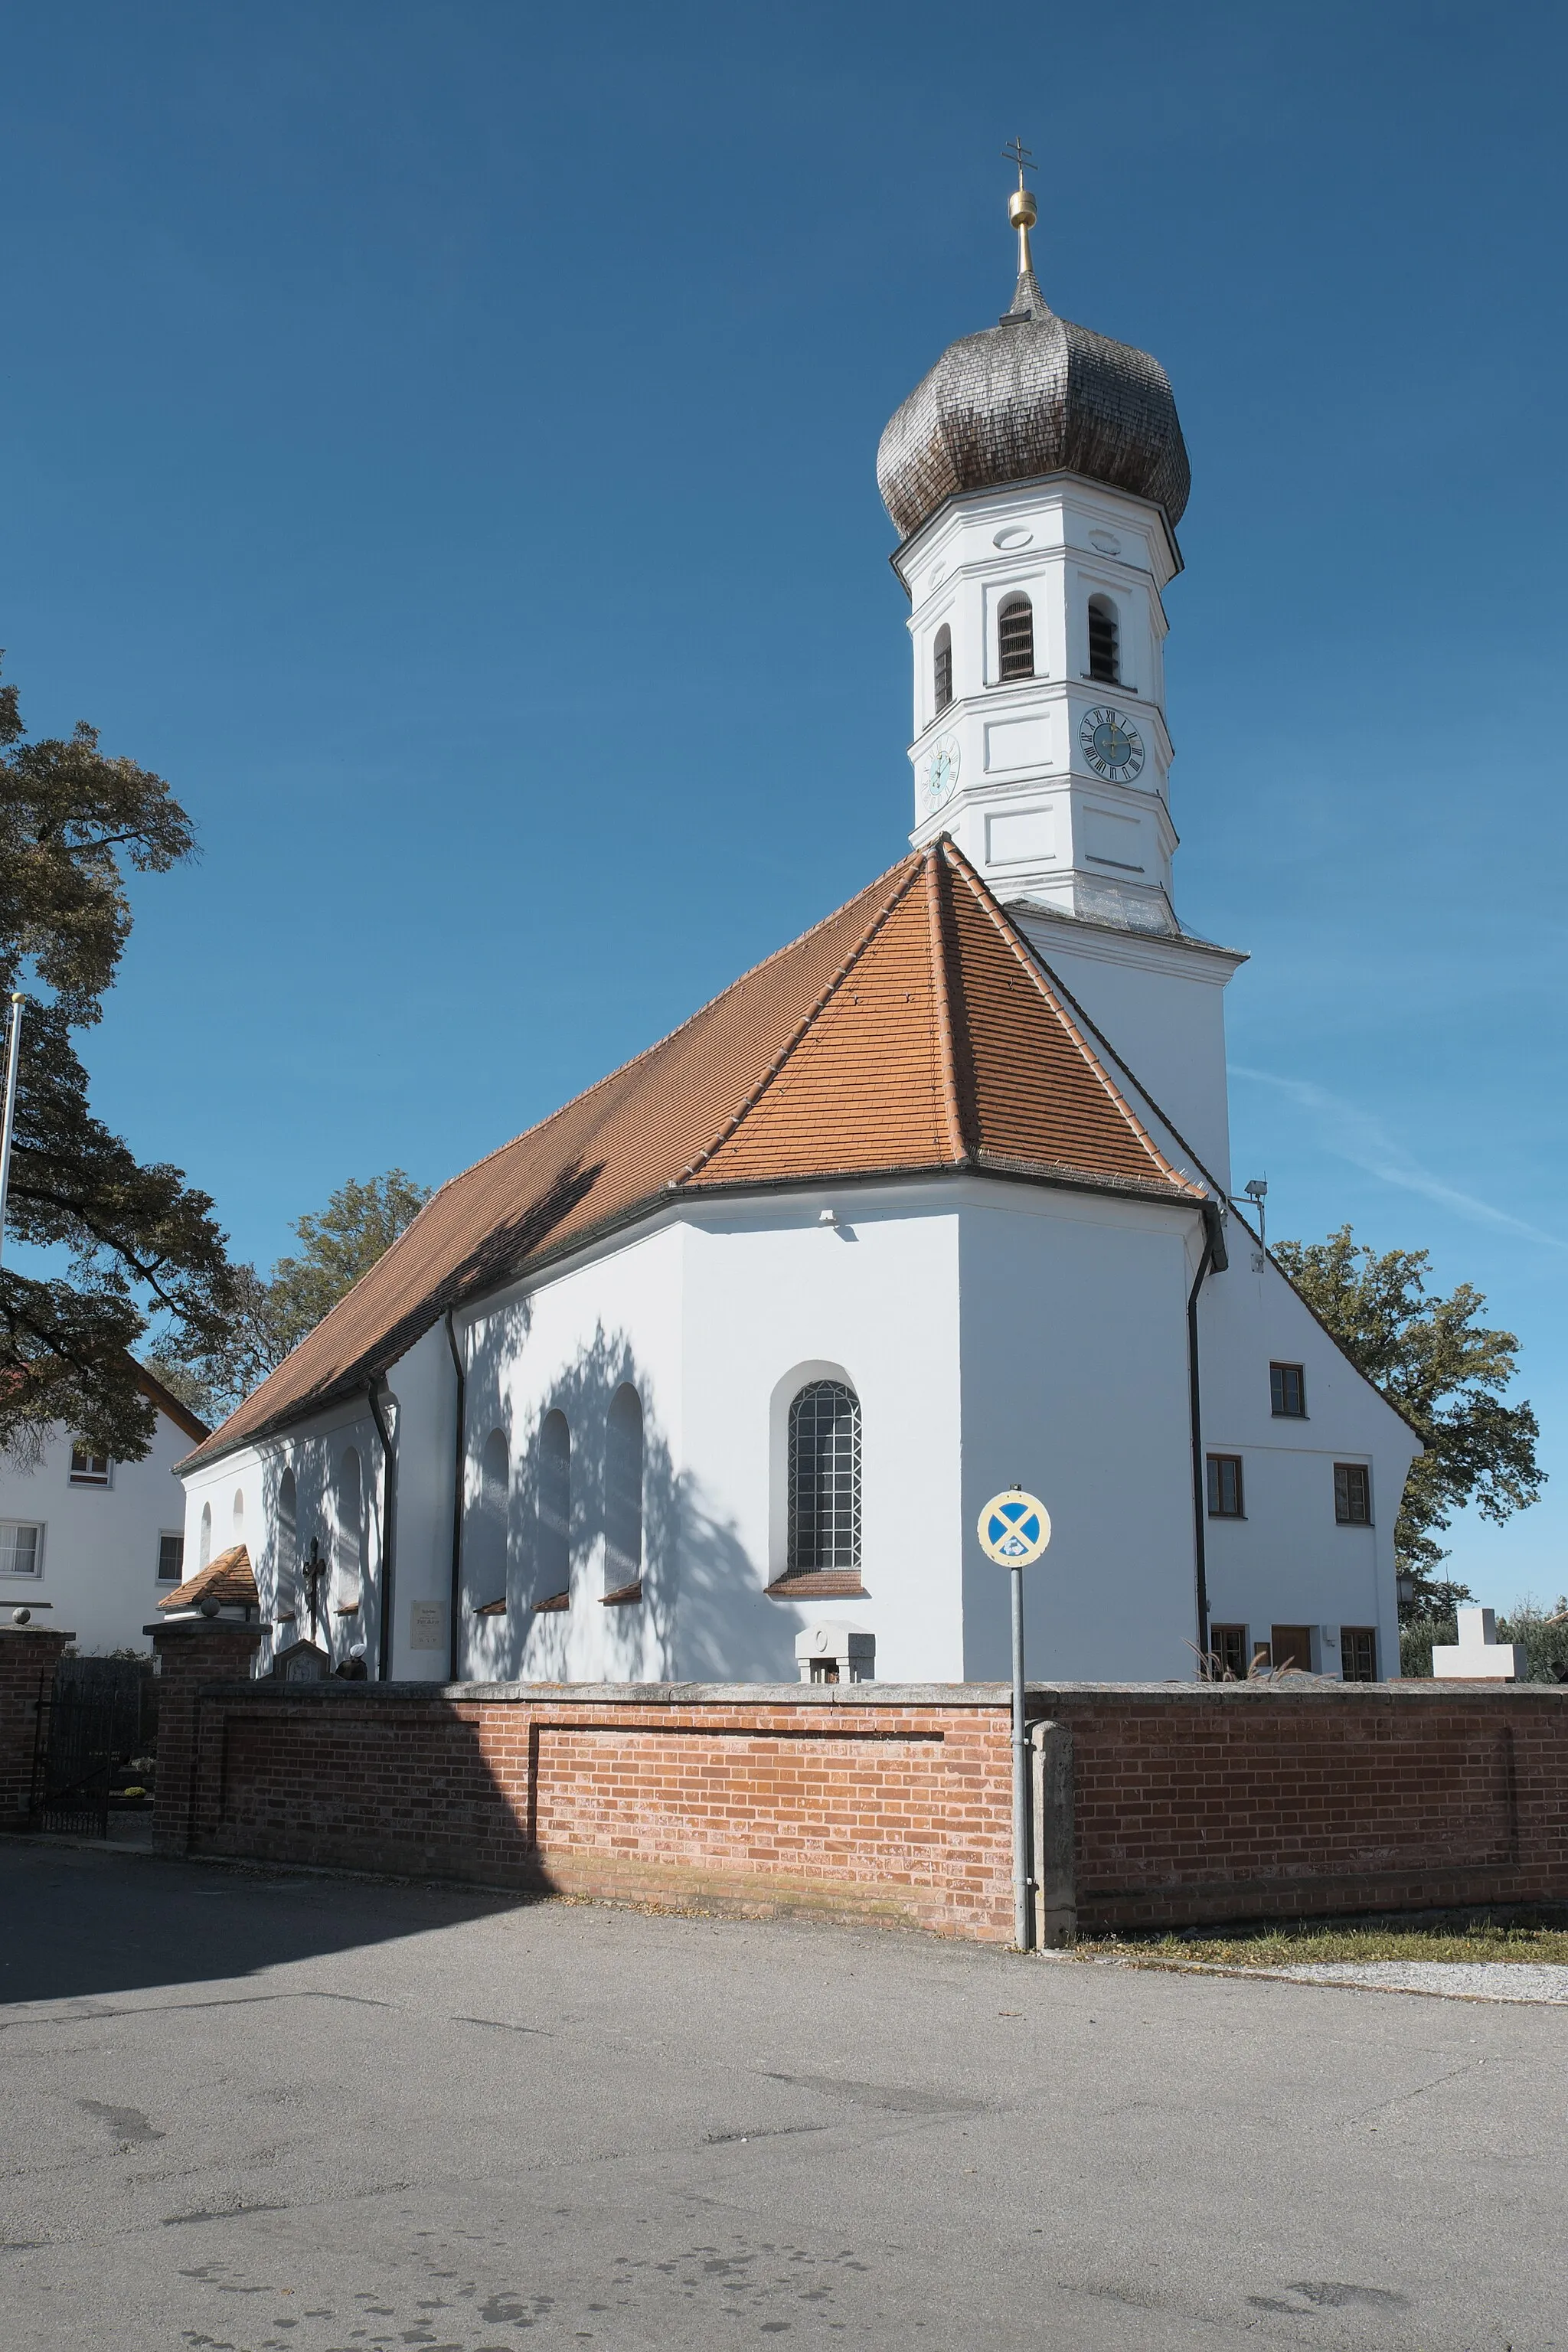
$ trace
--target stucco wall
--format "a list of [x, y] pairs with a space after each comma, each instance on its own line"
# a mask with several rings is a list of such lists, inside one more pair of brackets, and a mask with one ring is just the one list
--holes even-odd
[[174, 1465], [191, 1451], [192, 1440], [160, 1412], [150, 1453], [140, 1462], [113, 1462], [108, 1487], [70, 1485], [70, 1436], [61, 1429], [53, 1433], [39, 1468], [28, 1474], [0, 1465], [0, 1519], [44, 1526], [41, 1575], [0, 1577], [0, 1607], [35, 1606], [42, 1621], [76, 1632], [78, 1649], [87, 1654], [149, 1646], [142, 1630], [171, 1587], [157, 1579], [160, 1535], [182, 1530], [186, 1508]]

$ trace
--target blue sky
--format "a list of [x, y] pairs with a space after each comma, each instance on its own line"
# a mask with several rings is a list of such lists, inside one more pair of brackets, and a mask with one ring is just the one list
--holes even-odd
[[0, 131], [7, 268], [4, 644], [36, 734], [91, 718], [106, 744], [167, 774], [200, 827], [200, 864], [142, 886], [125, 973], [91, 1053], [98, 1107], [147, 1156], [174, 1160], [213, 1193], [239, 1251], [267, 1263], [337, 1182], [399, 1162], [434, 1182], [554, 1108], [893, 862], [908, 827], [906, 638], [872, 463], [882, 422], [950, 339], [994, 319], [1011, 286], [1001, 142], [1018, 130], [1040, 157], [1037, 266], [1057, 309], [1159, 354], [1173, 382], [1194, 468], [1167, 656], [1183, 915], [1253, 956], [1229, 991], [1237, 1177], [1268, 1173], [1272, 1232], [1431, 1248], [1438, 1282], [1474, 1281], [1519, 1336], [1555, 1485], [1505, 1530], [1458, 1524], [1454, 1565], [1489, 1601], [1568, 1587], [1563, 848], [1563, 81], [1566, 20], [1544, 5], [973, 9], [903, 5], [542, 8], [476, 0], [210, 6], [26, 0], [9, 12]]

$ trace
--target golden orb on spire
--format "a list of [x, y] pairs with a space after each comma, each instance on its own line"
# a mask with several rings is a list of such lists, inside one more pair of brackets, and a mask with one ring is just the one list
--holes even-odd
[[1018, 174], [1018, 185], [1009, 195], [1007, 208], [1009, 221], [1018, 235], [1018, 268], [1021, 276], [1032, 269], [1028, 233], [1037, 219], [1037, 208], [1035, 197], [1025, 184], [1025, 172], [1036, 169], [1030, 152], [1019, 137], [1016, 137], [1002, 152], [1005, 159], [1015, 164]]

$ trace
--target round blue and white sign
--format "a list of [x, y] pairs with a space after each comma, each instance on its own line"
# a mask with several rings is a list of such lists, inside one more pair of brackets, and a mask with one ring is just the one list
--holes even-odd
[[1051, 1520], [1042, 1501], [1016, 1487], [994, 1496], [982, 1509], [977, 1525], [980, 1543], [988, 1559], [1008, 1568], [1030, 1565], [1041, 1557], [1050, 1542]]

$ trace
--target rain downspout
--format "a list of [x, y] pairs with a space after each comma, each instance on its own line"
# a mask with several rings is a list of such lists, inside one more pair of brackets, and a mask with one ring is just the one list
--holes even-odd
[[462, 1572], [462, 1544], [466, 1433], [466, 1367], [455, 1336], [454, 1310], [449, 1308], [445, 1316], [445, 1327], [456, 1376], [456, 1401], [454, 1423], [454, 1483], [451, 1546], [449, 1618], [449, 1684], [459, 1681]]
[[1186, 1311], [1194, 1545], [1195, 1591], [1199, 1660], [1205, 1663], [1209, 1655], [1209, 1608], [1206, 1580], [1206, 1481], [1202, 1433], [1198, 1307], [1201, 1287], [1210, 1270], [1224, 1271], [1228, 1264], [1221, 1213], [1216, 1203], [1205, 1201], [1203, 1206], [1205, 1234], [1204, 1247], [1188, 1297]]
[[386, 1381], [384, 1375], [376, 1375], [369, 1384], [369, 1402], [383, 1452], [383, 1516], [381, 1580], [381, 1604], [378, 1646], [378, 1679], [384, 1682], [391, 1678], [394, 1614], [394, 1577], [395, 1551], [397, 1481], [397, 1459], [385, 1413]]

